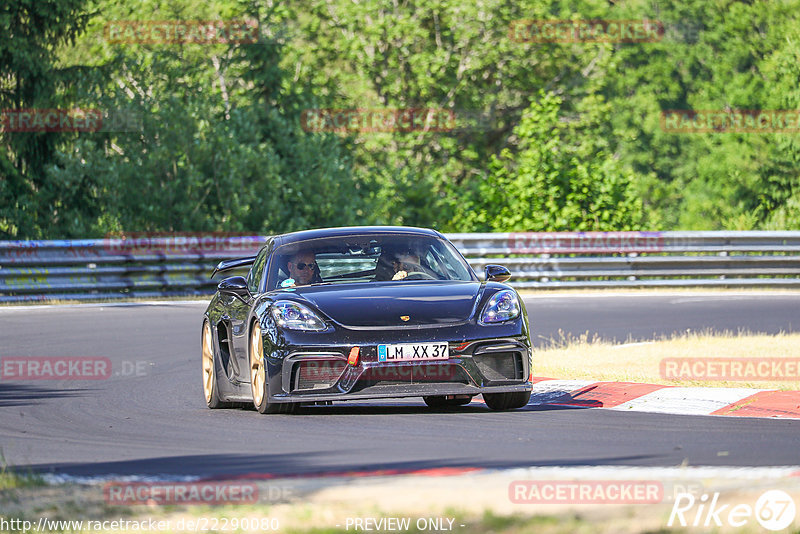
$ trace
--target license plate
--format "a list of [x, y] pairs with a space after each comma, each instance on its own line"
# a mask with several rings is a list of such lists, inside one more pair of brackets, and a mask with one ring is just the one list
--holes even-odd
[[449, 358], [449, 348], [448, 343], [416, 343], [412, 344], [378, 345], [378, 362], [407, 361], [446, 360]]

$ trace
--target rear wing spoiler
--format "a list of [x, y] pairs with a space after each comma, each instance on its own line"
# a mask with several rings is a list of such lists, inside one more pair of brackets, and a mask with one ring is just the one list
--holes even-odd
[[246, 257], [221, 261], [216, 267], [212, 273], [211, 278], [213, 278], [217, 273], [226, 271], [247, 266], [253, 264], [256, 258], [256, 255]]

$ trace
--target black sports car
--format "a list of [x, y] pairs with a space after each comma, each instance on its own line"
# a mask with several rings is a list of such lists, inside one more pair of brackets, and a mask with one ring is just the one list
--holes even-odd
[[430, 407], [462, 406], [481, 393], [488, 407], [497, 411], [524, 407], [530, 398], [532, 353], [526, 311], [516, 291], [504, 283], [511, 275], [505, 267], [488, 265], [483, 283], [453, 245], [437, 231], [403, 227], [352, 227], [303, 231], [271, 237], [256, 256], [220, 262], [214, 273], [250, 266], [248, 277], [234, 276], [222, 280], [206, 311], [202, 329], [202, 358], [204, 394], [209, 409], [250, 401], [262, 413], [288, 413], [301, 403], [328, 403], [332, 401], [421, 396]]

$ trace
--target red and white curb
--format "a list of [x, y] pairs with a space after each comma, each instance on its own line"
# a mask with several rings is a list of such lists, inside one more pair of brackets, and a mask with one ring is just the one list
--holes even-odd
[[557, 406], [581, 408], [604, 408], [623, 411], [694, 415], [708, 415], [800, 419], [800, 391], [783, 391], [742, 388], [683, 387], [627, 382], [597, 382], [582, 380], [560, 380], [545, 378], [535, 378], [529, 406]]

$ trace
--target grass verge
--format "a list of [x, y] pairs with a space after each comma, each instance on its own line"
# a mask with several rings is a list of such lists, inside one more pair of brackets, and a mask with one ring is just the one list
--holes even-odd
[[785, 358], [800, 358], [800, 333], [770, 335], [746, 332], [718, 332], [704, 331], [686, 333], [645, 342], [630, 342], [623, 344], [616, 344], [600, 338], [591, 338], [587, 335], [575, 337], [562, 335], [547, 340], [545, 346], [534, 353], [534, 376], [562, 379], [583, 379], [601, 381], [623, 381], [662, 384], [679, 386], [738, 387], [789, 390], [800, 390], [799, 376], [789, 377], [785, 380], [671, 380], [664, 377], [661, 372], [661, 361], [667, 358], [707, 358], [711, 359], [744, 358], [772, 359]]
[[0, 454], [0, 491], [12, 490], [21, 488], [36, 487], [46, 485], [44, 479], [39, 475], [31, 471], [25, 472], [21, 472], [7, 465], [4, 457]]
[[[46, 517], [45, 527], [38, 533], [107, 534], [210, 532], [284, 532], [288, 534], [344, 534], [350, 532], [448, 532], [460, 534], [627, 534], [681, 532], [686, 530], [667, 526], [676, 495], [689, 491], [695, 495], [721, 493], [719, 505], [729, 509], [738, 502], [753, 505], [766, 490], [780, 489], [797, 501], [800, 497], [800, 481], [794, 476], [776, 476], [759, 479], [744, 472], [711, 475], [674, 470], [667, 473], [645, 469], [600, 475], [611, 480], [661, 480], [664, 488], [662, 501], [648, 504], [602, 503], [517, 503], [509, 498], [509, 485], [517, 480], [597, 481], [597, 473], [577, 471], [493, 471], [449, 477], [398, 476], [394, 477], [323, 479], [279, 479], [258, 481], [259, 503], [247, 504], [162, 506], [151, 502], [127, 506], [108, 504], [103, 484], [61, 484], [18, 489], [14, 499], [3, 499], [7, 492], [0, 492], [0, 534], [20, 532], [21, 528], [3, 527], [2, 519], [22, 519], [32, 525], [27, 532], [35, 532], [38, 521]], [[763, 531], [752, 518], [748, 526], [716, 530], [740, 534]]]

